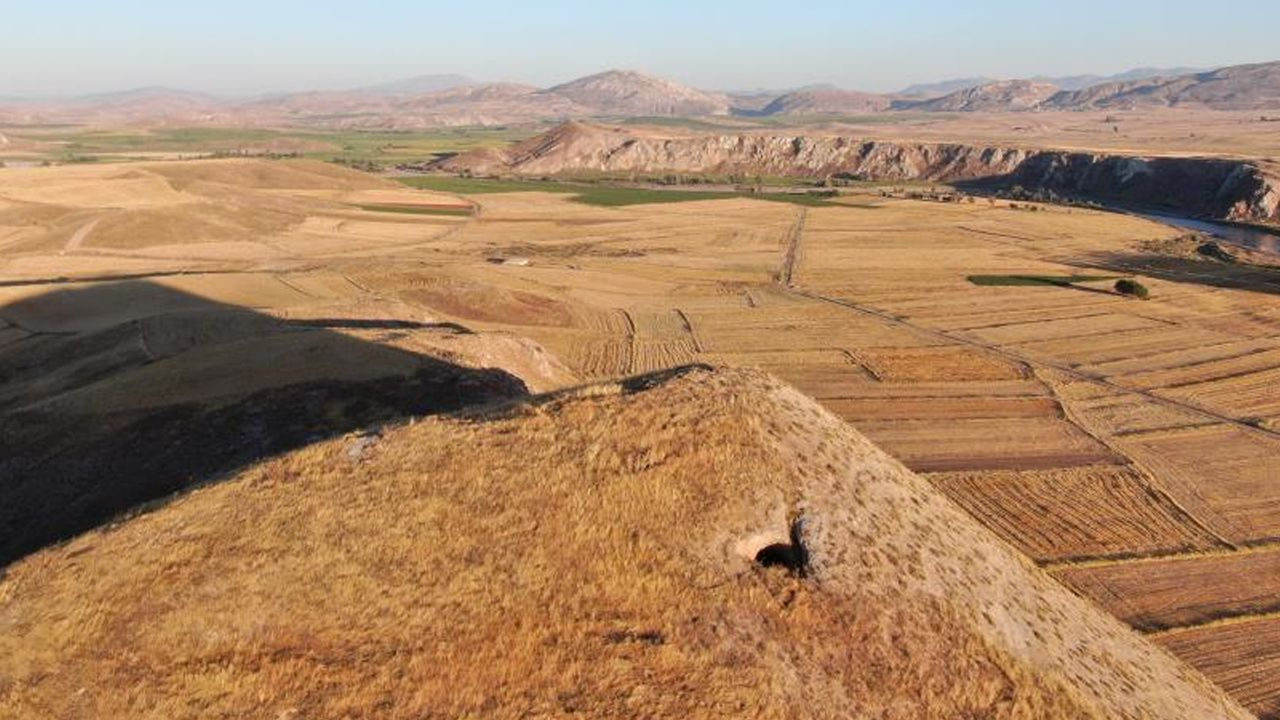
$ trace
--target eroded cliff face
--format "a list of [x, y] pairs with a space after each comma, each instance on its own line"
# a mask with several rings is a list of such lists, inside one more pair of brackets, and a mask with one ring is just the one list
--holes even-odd
[[1073, 197], [1160, 207], [1190, 215], [1251, 222], [1280, 223], [1280, 174], [1249, 161], [1212, 158], [1159, 158], [976, 145], [871, 141], [839, 136], [728, 135], [672, 137], [641, 135], [622, 130], [571, 123], [503, 150], [487, 150], [463, 154], [435, 163], [434, 169], [488, 174], [553, 175], [591, 172], [626, 174], [700, 173], [721, 175], [835, 177], [884, 182], [918, 181], [992, 187], [1019, 185], [1029, 190], [1048, 190]]
[[1280, 180], [1257, 165], [1244, 161], [1207, 158], [1150, 158], [1082, 153], [1036, 152], [1028, 156], [1010, 176], [1009, 181], [1027, 188], [1040, 188], [1068, 195], [1166, 207], [1190, 214], [1228, 220], [1280, 223]]

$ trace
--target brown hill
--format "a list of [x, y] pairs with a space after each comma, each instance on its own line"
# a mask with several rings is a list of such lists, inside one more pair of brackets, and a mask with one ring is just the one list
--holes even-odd
[[1119, 109], [1148, 106], [1199, 107], [1221, 110], [1280, 109], [1280, 62], [1233, 66], [1208, 72], [1127, 82], [1107, 83], [1076, 91], [1058, 93], [1044, 103], [1045, 109]]
[[590, 109], [578, 106], [565, 98], [547, 96], [535, 87], [509, 83], [495, 83], [461, 86], [415, 95], [402, 96], [368, 91], [300, 93], [259, 100], [237, 106], [234, 111], [243, 121], [262, 124], [305, 125], [401, 129], [461, 125], [484, 125], [541, 120], [561, 120], [579, 115], [593, 114]]
[[781, 95], [760, 110], [761, 115], [791, 115], [852, 114], [880, 112], [888, 109], [891, 101], [884, 96], [860, 92], [835, 89], [820, 89], [818, 90], [801, 90]]
[[406, 118], [413, 118], [418, 126], [445, 125], [486, 125], [537, 120], [553, 120], [593, 114], [594, 110], [579, 105], [567, 98], [548, 94], [534, 87], [508, 83], [496, 83], [458, 88], [408, 99], [397, 105], [395, 118], [403, 125]]
[[324, 442], [268, 462], [104, 531], [97, 531], [13, 565], [0, 585], [0, 707], [7, 717], [421, 717], [555, 715], [685, 717], [1247, 718], [1248, 714], [1197, 674], [1050, 579], [845, 424], [793, 389], [757, 372], [690, 369], [535, 398], [491, 411], [389, 427], [374, 437]]
[[944, 112], [964, 112], [1025, 110], [1034, 108], [1059, 90], [1055, 85], [1027, 80], [1010, 80], [986, 83], [975, 87], [968, 87], [934, 99], [900, 105], [905, 109]]
[[581, 78], [549, 88], [545, 93], [569, 99], [582, 106], [591, 108], [605, 115], [633, 116], [660, 115], [691, 116], [727, 114], [731, 103], [726, 96], [690, 88], [669, 80], [633, 71], [612, 70]]
[[128, 124], [145, 121], [156, 123], [201, 123], [213, 120], [226, 120], [229, 115], [229, 106], [226, 101], [202, 94], [162, 87], [152, 87], [84, 96], [70, 100], [54, 101], [11, 101], [0, 108], [0, 117], [10, 122], [43, 123], [79, 122], [83, 123]]
[[728, 112], [727, 97], [705, 93], [662, 79], [634, 72], [612, 71], [579, 79], [548, 89], [512, 83], [467, 84], [421, 94], [392, 94], [369, 91], [298, 93], [241, 104], [231, 110], [241, 121], [262, 124], [333, 126], [360, 128], [410, 129], [442, 126], [487, 125], [609, 116], [684, 115], [707, 115]]
[[394, 113], [395, 101], [393, 97], [376, 93], [360, 91], [334, 91], [330, 92], [302, 92], [262, 98], [234, 105], [230, 110], [236, 118], [247, 123], [279, 124], [284, 125], [339, 124], [343, 119], [372, 116], [385, 117]]
[[133, 123], [149, 121], [267, 125], [404, 129], [464, 125], [486, 125], [596, 117], [695, 116], [728, 114], [731, 102], [727, 96], [686, 87], [666, 79], [632, 71], [613, 70], [584, 77], [546, 89], [510, 83], [469, 84], [450, 76], [429, 76], [394, 84], [353, 90], [287, 93], [245, 101], [221, 100], [193, 93], [157, 88], [83, 97], [72, 101], [36, 102], [16, 100], [0, 104], [0, 118], [12, 122], [110, 122]]

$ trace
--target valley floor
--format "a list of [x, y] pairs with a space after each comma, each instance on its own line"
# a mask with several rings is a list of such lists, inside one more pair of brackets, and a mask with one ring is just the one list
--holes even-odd
[[[843, 418], [1053, 575], [1204, 672], [1261, 717], [1280, 717], [1280, 643], [1265, 641], [1280, 634], [1280, 311], [1280, 273], [1151, 254], [1142, 243], [1176, 236], [1169, 227], [1135, 218], [1056, 206], [1030, 212], [1000, 203], [939, 203], [856, 195], [816, 208], [741, 198], [618, 207], [586, 206], [565, 193], [497, 193], [461, 197], [410, 190], [310, 163], [207, 161], [0, 171], [0, 361], [37, 344], [194, 309], [187, 298], [291, 321], [325, 321], [333, 334], [395, 344], [395, 325], [361, 329], [334, 319], [452, 324], [487, 337], [532, 339], [551, 354], [535, 363], [522, 348], [473, 340], [431, 340], [432, 347], [456, 346], [460, 363], [486, 367], [524, 363], [515, 372], [533, 389], [550, 389], [699, 362], [760, 367], [789, 382]], [[15, 413], [38, 408], [77, 415], [184, 399], [217, 403], [240, 380], [190, 387], [163, 368], [203, 367], [236, 352], [218, 333], [151, 332], [128, 341], [152, 355], [106, 385], [81, 368], [2, 389], [0, 409]], [[125, 293], [105, 309], [90, 291], [112, 278], [167, 289], [161, 296]], [[1105, 277], [1068, 284], [974, 283], [977, 276]], [[1152, 292], [1145, 302], [1111, 292], [1116, 277], [1138, 277]], [[272, 354], [239, 377], [293, 372]], [[454, 208], [463, 214], [387, 212], [407, 205]]]

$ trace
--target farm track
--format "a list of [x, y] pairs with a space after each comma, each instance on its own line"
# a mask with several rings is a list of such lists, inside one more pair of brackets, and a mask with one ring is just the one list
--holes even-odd
[[779, 282], [785, 287], [789, 288], [793, 286], [793, 274], [800, 254], [805, 222], [807, 217], [807, 209], [802, 207], [798, 210], [796, 219], [789, 231], [786, 240], [786, 248], [779, 276]]
[[79, 250], [84, 242], [96, 228], [101, 221], [100, 217], [89, 222], [77, 230], [68, 240], [62, 252], [73, 252]]
[[622, 365], [625, 374], [632, 374], [637, 363], [637, 357], [639, 350], [639, 344], [637, 327], [634, 319], [631, 313], [625, 310], [619, 310], [619, 312], [624, 319], [626, 326], [627, 356]]
[[685, 312], [679, 308], [675, 308], [674, 312], [680, 319], [686, 332], [690, 338], [694, 348], [697, 353], [701, 353], [706, 352], [694, 329], [694, 326]]

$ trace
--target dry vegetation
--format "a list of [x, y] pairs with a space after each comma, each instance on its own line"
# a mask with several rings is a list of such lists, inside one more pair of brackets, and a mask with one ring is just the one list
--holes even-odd
[[[695, 371], [647, 384], [596, 385], [487, 412], [388, 428], [372, 443], [329, 441], [267, 463], [107, 532], [93, 533], [13, 567], [0, 589], [5, 631], [0, 638], [0, 710], [10, 717], [504, 716], [742, 717], [1248, 717], [1222, 691], [1050, 580], [846, 425], [794, 390], [758, 373]], [[763, 546], [786, 540], [789, 518], [802, 517], [810, 571], [803, 579], [750, 561]]]
[[[0, 171], [0, 362], [57, 356], [62, 366], [0, 387], [0, 407], [15, 412], [32, 404], [91, 428], [104, 407], [135, 412], [177, 401], [217, 404], [299, 379], [362, 382], [413, 371], [423, 353], [469, 368], [502, 368], [536, 391], [700, 361], [760, 367], [795, 385], [906, 464], [997, 534], [1123, 619], [1143, 628], [1168, 628], [1155, 637], [1265, 717], [1279, 715], [1280, 664], [1231, 641], [1267, 604], [1247, 591], [1280, 534], [1280, 411], [1274, 390], [1280, 358], [1280, 293], [1241, 282], [1225, 264], [1172, 267], [1143, 244], [1178, 232], [1137, 218], [1052, 207], [1028, 214], [1000, 204], [940, 204], [864, 195], [835, 206], [806, 208], [742, 198], [597, 208], [554, 193], [493, 193], [467, 199], [406, 189], [362, 175], [307, 162], [209, 161]], [[372, 711], [386, 694], [421, 712], [448, 686], [469, 688], [439, 712], [485, 712], [483, 688], [537, 687], [541, 712], [568, 712], [587, 696], [617, 697], [619, 714], [687, 710], [703, 699], [726, 714], [765, 688], [778, 715], [805, 689], [839, 687], [912, 716], [880, 690], [901, 671], [879, 632], [893, 626], [935, 648], [974, 642], [968, 626], [937, 605], [832, 602], [833, 589], [740, 570], [722, 589], [688, 590], [687, 607], [670, 600], [689, 572], [707, 580], [726, 566], [670, 566], [671, 547], [699, 558], [709, 533], [749, 524], [756, 491], [797, 503], [792, 466], [722, 444], [664, 459], [661, 448], [602, 445], [584, 460], [571, 453], [595, 436], [623, 444], [648, 437], [603, 408], [651, 401], [636, 397], [564, 405], [582, 424], [536, 412], [520, 426], [569, 454], [500, 435], [516, 425], [446, 421], [394, 432], [424, 441], [388, 443], [387, 481], [355, 483], [338, 443], [308, 449], [111, 532], [19, 562], [0, 588], [1, 642], [19, 643], [26, 653], [0, 668], [0, 691], [34, 716], [63, 701], [80, 714], [278, 714], [244, 697], [320, 687], [300, 715]], [[502, 486], [515, 499], [546, 491], [571, 519], [537, 522], [518, 501], [499, 507], [463, 482], [434, 484], [434, 477], [487, 477], [433, 442], [485, 442], [498, 484], [541, 461], [586, 485]], [[520, 642], [501, 651], [520, 660], [504, 677], [479, 623], [465, 632], [433, 625], [437, 613], [472, 613], [476, 599], [505, 597]], [[1055, 714], [1041, 703], [1068, 701], [986, 639], [973, 678], [1001, 666], [1019, 687], [1002, 716]], [[968, 275], [1138, 275], [1153, 294], [1137, 303], [1097, 286], [975, 286]], [[137, 692], [85, 695], [73, 672], [43, 676], [38, 685], [5, 684], [4, 673], [37, 673], [62, 656]], [[989, 695], [959, 698], [952, 687], [901, 686], [952, 714], [974, 712], [1009, 682], [992, 678]], [[1212, 597], [1161, 589], [1157, 562], [1192, 563]], [[327, 326], [323, 336], [260, 331], [263, 321], [395, 320], [380, 327]], [[627, 489], [596, 469], [645, 470], [693, 484]], [[69, 597], [79, 582], [103, 601], [41, 616], [32, 597]], [[373, 212], [360, 206], [417, 204], [471, 209], [473, 217]], [[638, 540], [609, 536], [624, 525], [598, 512], [634, 509]], [[117, 661], [93, 655], [93, 643], [120, 641], [140, 650]], [[533, 604], [541, 592], [575, 620], [551, 625]], [[532, 582], [557, 574], [582, 579], [580, 596]], [[90, 343], [102, 362], [69, 363], [65, 343]], [[206, 630], [186, 602], [204, 602], [226, 634]], [[884, 675], [848, 676], [850, 647]], [[737, 452], [734, 467], [770, 470], [727, 477], [713, 454]], [[144, 589], [189, 579], [182, 598], [156, 598]], [[108, 277], [146, 280], [103, 297], [100, 290]], [[115, 578], [110, 568], [142, 552], [134, 575]], [[434, 544], [439, 537], [487, 539], [447, 551]], [[611, 549], [638, 542], [644, 555], [595, 552], [589, 541]], [[654, 689], [634, 698], [598, 692], [627, 685]], [[205, 705], [165, 706], [180, 687]], [[924, 653], [915, 676], [952, 661]], [[633, 580], [623, 594], [597, 581], [615, 575]], [[186, 538], [157, 545], [142, 527]], [[260, 553], [271, 567], [231, 572]], [[743, 650], [773, 631], [769, 654]], [[405, 324], [457, 323], [475, 334]], [[344, 699], [339, 687], [369, 687], [369, 695]], [[732, 425], [724, 414], [691, 434]], [[866, 641], [829, 645], [823, 632]], [[427, 672], [446, 662], [464, 677]], [[616, 605], [618, 617], [580, 613]], [[209, 555], [222, 542], [244, 553]], [[594, 645], [567, 630], [591, 628]], [[70, 637], [74, 624], [102, 634]], [[441, 584], [428, 598], [407, 591]], [[652, 438], [685, 438], [654, 427]], [[249, 522], [256, 532], [223, 536]], [[296, 531], [311, 544], [285, 542]]]

